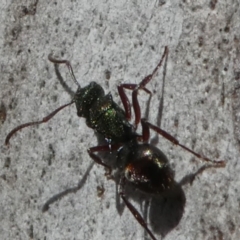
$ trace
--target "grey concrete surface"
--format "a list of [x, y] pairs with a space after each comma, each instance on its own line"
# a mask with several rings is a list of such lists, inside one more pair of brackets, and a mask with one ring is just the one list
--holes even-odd
[[[161, 122], [161, 127], [179, 139], [181, 143], [212, 159], [226, 160], [227, 166], [222, 169], [211, 168], [196, 177], [192, 184], [182, 185], [186, 200], [184, 211], [177, 225], [167, 230], [154, 231], [155, 238], [168, 240], [173, 239], [240, 239], [240, 161], [239, 154], [240, 132], [239, 128], [240, 116], [240, 16], [239, 1], [170, 1], [26, 1], [1, 1], [0, 28], [1, 75], [0, 90], [1, 104], [6, 107], [6, 119], [0, 126], [0, 240], [15, 239], [90, 239], [94, 240], [107, 239], [131, 240], [136, 239], [150, 239], [126, 208], [119, 212], [116, 206], [116, 184], [104, 177], [105, 170], [94, 164], [83, 187], [75, 193], [70, 193], [51, 204], [49, 210], [43, 213], [42, 208], [44, 203], [61, 192], [75, 187], [85, 174], [91, 162], [86, 150], [98, 143], [94, 132], [86, 126], [85, 120], [77, 117], [75, 107], [68, 107], [46, 124], [22, 130], [12, 138], [9, 149], [4, 144], [5, 136], [18, 124], [40, 119], [61, 105], [69, 102], [71, 98], [58, 81], [53, 65], [46, 59], [49, 53], [65, 58], [71, 61], [77, 79], [83, 86], [93, 80], [102, 85], [107, 92], [111, 91], [115, 100], [120, 104], [116, 86], [122, 83], [137, 83], [153, 70], [162, 55], [165, 46], [170, 47], [165, 80], [164, 101]], [[176, 181], [180, 181], [186, 176], [197, 171], [205, 164], [189, 153], [159, 137], [156, 146], [166, 153], [175, 172]], [[154, 92], [149, 113], [149, 121], [156, 124], [158, 120], [163, 75], [161, 69], [148, 88]], [[151, 212], [151, 203], [146, 208], [143, 199], [130, 199], [152, 228], [147, 212]], [[77, 90], [66, 69], [63, 65], [60, 70], [63, 77], [73, 90]], [[146, 94], [140, 93], [141, 106], [145, 106]], [[97, 187], [102, 187], [106, 190], [100, 198], [98, 195]], [[161, 215], [164, 210], [164, 201], [161, 201], [162, 209], [154, 214]], [[107, 80], [106, 71], [110, 71], [111, 75]], [[156, 133], [151, 134], [156, 140]]]

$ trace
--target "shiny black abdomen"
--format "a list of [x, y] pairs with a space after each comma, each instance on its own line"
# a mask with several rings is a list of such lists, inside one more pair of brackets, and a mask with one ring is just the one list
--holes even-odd
[[174, 183], [174, 174], [169, 165], [168, 159], [163, 152], [154, 146], [147, 143], [139, 144], [134, 139], [123, 146], [118, 153], [118, 160], [119, 166], [124, 172], [126, 179], [135, 185], [139, 189], [145, 192], [150, 193], [157, 194], [162, 193], [166, 191], [172, 187]]

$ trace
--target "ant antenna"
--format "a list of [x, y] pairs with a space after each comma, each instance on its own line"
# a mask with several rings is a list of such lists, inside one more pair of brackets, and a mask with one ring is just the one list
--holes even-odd
[[9, 145], [9, 141], [12, 136], [17, 132], [22, 129], [30, 126], [37, 125], [48, 122], [48, 121], [53, 117], [60, 111], [66, 107], [74, 103], [76, 101], [72, 100], [71, 102], [61, 106], [42, 119], [42, 120], [31, 122], [26, 123], [18, 126], [11, 131], [7, 136], [5, 140], [5, 145]]
[[70, 74], [73, 80], [78, 87], [81, 88], [81, 87], [77, 80], [76, 79], [76, 78], [73, 71], [72, 67], [70, 63], [70, 61], [66, 60], [59, 60], [52, 57], [52, 54], [49, 54], [48, 56], [48, 60], [53, 63], [56, 64], [66, 64], [66, 65], [68, 68]]

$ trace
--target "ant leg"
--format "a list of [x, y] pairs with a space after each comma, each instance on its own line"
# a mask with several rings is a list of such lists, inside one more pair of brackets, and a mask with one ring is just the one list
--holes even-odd
[[150, 137], [150, 129], [148, 125], [147, 126], [146, 121], [143, 117], [141, 120], [142, 130], [142, 135], [139, 139], [139, 141], [146, 142], [148, 142]]
[[9, 141], [13, 135], [17, 132], [22, 129], [30, 126], [37, 125], [48, 122], [51, 118], [55, 116], [59, 111], [68, 106], [72, 104], [73, 103], [75, 102], [73, 101], [71, 101], [71, 102], [62, 106], [61, 106], [45, 117], [41, 120], [39, 121], [31, 122], [20, 125], [13, 129], [7, 136], [5, 140], [5, 145], [9, 145]]
[[[153, 130], [168, 140], [174, 144], [179, 146], [187, 151], [191, 153], [200, 159], [207, 162], [210, 162], [217, 165], [219, 167], [225, 167], [226, 163], [224, 160], [218, 161], [214, 161], [208, 158], [197, 153], [185, 146], [179, 143], [179, 141], [174, 137], [165, 131], [158, 127], [146, 121], [146, 119], [141, 119], [141, 123], [143, 127], [143, 133], [145, 130], [146, 137], [145, 135], [146, 139], [147, 137], [149, 138], [150, 137], [146, 134], [150, 135], [149, 134], [149, 128]], [[143, 135], [143, 140], [144, 138], [144, 137]], [[144, 135], [144, 132], [143, 134]]]
[[73, 71], [70, 61], [66, 60], [60, 60], [53, 58], [51, 54], [48, 55], [48, 60], [53, 63], [56, 64], [65, 64], [67, 66], [71, 76], [73, 80], [80, 89], [80, 85], [76, 79], [76, 78]]
[[[120, 84], [122, 85], [118, 86], [118, 92], [120, 97], [123, 104], [126, 115], [127, 120], [131, 120], [131, 109], [130, 102], [125, 92], [124, 93], [124, 89], [133, 90], [139, 85], [136, 84]], [[145, 88], [141, 88], [147, 93], [150, 94], [150, 99], [152, 94], [151, 91], [144, 87]], [[136, 120], [135, 121], [136, 123]]]
[[94, 161], [96, 163], [101, 165], [107, 169], [108, 171], [105, 175], [109, 177], [111, 175], [112, 169], [109, 165], [105, 164], [100, 157], [93, 153], [96, 152], [109, 152], [117, 150], [122, 145], [116, 144], [112, 145], [111, 144], [111, 148], [109, 148], [109, 145], [105, 145], [92, 147], [87, 150], [89, 155]]
[[145, 221], [138, 211], [137, 210], [127, 199], [125, 195], [124, 188], [126, 180], [127, 179], [123, 176], [120, 180], [119, 187], [119, 194], [122, 199], [132, 214], [138, 222], [147, 232], [151, 237], [153, 240], [157, 240], [151, 231], [148, 227]]
[[133, 107], [135, 114], [135, 124], [136, 126], [139, 124], [141, 116], [141, 112], [139, 104], [137, 97], [138, 91], [140, 89], [144, 89], [145, 87], [152, 79], [157, 72], [158, 70], [162, 65], [162, 63], [165, 57], [167, 60], [168, 52], [168, 47], [166, 46], [163, 54], [158, 64], [150, 75], [146, 76], [136, 87], [133, 91], [132, 94], [132, 99]]
[[150, 82], [153, 77], [161, 66], [164, 59], [167, 56], [168, 52], [168, 48], [166, 45], [164, 52], [160, 61], [151, 74], [146, 77], [138, 84], [122, 84], [119, 86], [118, 87], [118, 92], [124, 107], [126, 115], [126, 117], [129, 121], [131, 118], [131, 108], [129, 100], [125, 92], [124, 93], [124, 88], [126, 89], [133, 90], [132, 97], [133, 106], [135, 114], [135, 126], [136, 128], [139, 123], [141, 118], [141, 113], [139, 103], [137, 98], [138, 90], [141, 89], [145, 91], [146, 93], [150, 94], [150, 100], [152, 95], [151, 91], [144, 87], [146, 86], [148, 82]]

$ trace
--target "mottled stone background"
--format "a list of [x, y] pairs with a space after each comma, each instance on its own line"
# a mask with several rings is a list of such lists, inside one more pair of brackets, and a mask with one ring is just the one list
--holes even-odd
[[[176, 226], [171, 227], [171, 217], [156, 223], [155, 235], [159, 240], [163, 235], [165, 240], [175, 239], [240, 239], [240, 127], [240, 12], [239, 1], [208, 0], [194, 1], [109, 1], [90, 0], [74, 1], [41, 1], [25, 0], [19, 1], [1, 0], [0, 29], [1, 78], [0, 83], [0, 214], [0, 238], [4, 240], [13, 239], [95, 239], [117, 239], [122, 240], [149, 239], [128, 210], [120, 211], [116, 199], [116, 183], [106, 179], [102, 167], [94, 165], [82, 189], [74, 193], [69, 193], [51, 205], [48, 211], [41, 213], [44, 203], [61, 192], [76, 186], [83, 177], [92, 161], [86, 152], [89, 147], [97, 145], [97, 139], [93, 131], [86, 126], [84, 119], [78, 119], [74, 105], [65, 109], [46, 124], [22, 130], [12, 138], [10, 148], [3, 145], [8, 132], [21, 123], [41, 119], [59, 106], [70, 101], [70, 97], [58, 81], [53, 65], [47, 59], [49, 53], [71, 61], [76, 76], [82, 87], [94, 79], [103, 86], [106, 92], [111, 92], [116, 102], [120, 104], [116, 86], [122, 83], [137, 83], [155, 67], [161, 56], [166, 45], [170, 48], [164, 87], [162, 117], [159, 110], [162, 88], [163, 74], [162, 70], [147, 87], [154, 92], [148, 117], [151, 122], [158, 125], [179, 139], [181, 143], [213, 159], [227, 161], [225, 169], [208, 169], [196, 177], [192, 184], [186, 184], [182, 186], [186, 200], [184, 210]], [[156, 146], [164, 151], [169, 159], [178, 182], [201, 168], [204, 164], [189, 153], [152, 133]], [[147, 205], [142, 197], [130, 199], [152, 228], [149, 217], [166, 216], [165, 198], [159, 200], [160, 207], [154, 207], [150, 200]], [[76, 87], [70, 77], [66, 68], [62, 66], [60, 70], [63, 77], [75, 92]], [[138, 97], [143, 107], [147, 98], [146, 94], [141, 92]], [[103, 195], [99, 194], [99, 188], [105, 188]]]

